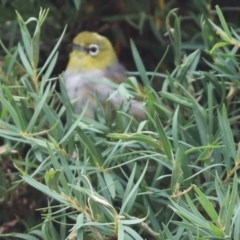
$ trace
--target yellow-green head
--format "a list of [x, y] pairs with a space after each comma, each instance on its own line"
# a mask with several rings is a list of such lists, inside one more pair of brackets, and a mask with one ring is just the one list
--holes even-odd
[[67, 68], [68, 71], [73, 71], [86, 72], [96, 70], [104, 70], [113, 65], [117, 60], [116, 55], [111, 43], [107, 38], [96, 33], [92, 32], [85, 31], [80, 33], [74, 38], [73, 43], [73, 51], [71, 52], [69, 62]]

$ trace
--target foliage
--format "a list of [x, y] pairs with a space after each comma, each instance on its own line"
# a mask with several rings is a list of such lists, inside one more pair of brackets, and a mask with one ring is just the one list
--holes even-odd
[[[28, 209], [27, 215], [19, 215], [15, 218], [24, 227], [8, 233], [2, 229], [0, 236], [5, 239], [17, 238], [22, 239], [180, 239], [238, 239], [240, 234], [238, 226], [240, 221], [237, 171], [240, 163], [239, 126], [238, 62], [237, 55], [240, 39], [237, 31], [229, 28], [220, 9], [216, 8], [221, 26], [203, 17], [199, 23], [202, 29], [206, 58], [200, 59], [203, 53], [198, 49], [183, 54], [184, 45], [181, 34], [181, 22], [175, 10], [171, 11], [166, 18], [166, 28], [173, 45], [175, 69], [164, 74], [153, 72], [146, 72], [136, 45], [131, 40], [131, 47], [136, 66], [144, 85], [144, 90], [148, 111], [148, 120], [138, 123], [123, 111], [119, 111], [114, 122], [101, 111], [98, 115], [98, 121], [89, 121], [82, 116], [75, 115], [68, 98], [60, 77], [51, 77], [58, 57], [57, 49], [64, 36], [65, 28], [45, 62], [39, 68], [40, 44], [40, 34], [44, 21], [47, 21], [47, 10], [41, 10], [38, 18], [31, 17], [26, 21], [17, 13], [21, 34], [21, 41], [17, 47], [9, 48], [0, 42], [6, 54], [0, 69], [0, 91], [1, 111], [0, 120], [1, 152], [0, 185], [1, 223], [10, 221], [12, 215], [4, 210], [4, 206], [19, 204], [22, 208], [25, 197], [31, 203], [35, 202], [32, 209]], [[156, 92], [151, 86], [152, 78], [159, 75], [164, 78], [160, 93]], [[213, 30], [221, 37], [221, 41], [214, 42]], [[128, 82], [129, 86], [134, 86], [135, 80], [132, 76]], [[34, 216], [36, 207], [43, 218]], [[60, 85], [60, 94], [56, 88], [56, 84]], [[199, 68], [204, 62], [204, 69]]]
[[[59, 50], [60, 54], [52, 75], [56, 76], [65, 68], [68, 60], [69, 46], [73, 38], [80, 32], [84, 30], [94, 31], [108, 37], [111, 41], [122, 63], [130, 70], [136, 72], [136, 68], [132, 58], [129, 38], [133, 39], [139, 50], [147, 70], [152, 72], [161, 57], [170, 43], [169, 37], [165, 35], [166, 31], [165, 24], [166, 17], [171, 9], [179, 8], [178, 14], [182, 16], [182, 39], [183, 43], [181, 47], [182, 51], [187, 51], [198, 48], [204, 48], [201, 36], [201, 31], [200, 20], [203, 13], [205, 18], [216, 16], [211, 11], [210, 0], [192, 1], [166, 0], [153, 0], [149, 1], [143, 0], [121, 0], [117, 1], [113, 0], [104, 1], [88, 0], [32, 0], [23, 2], [19, 0], [14, 0], [10, 1], [2, 0], [0, 3], [0, 36], [6, 47], [10, 49], [16, 46], [21, 36], [19, 29], [15, 11], [17, 10], [21, 15], [23, 19], [27, 19], [33, 16], [37, 16], [40, 8], [49, 9], [50, 11], [41, 29], [41, 37], [39, 63], [39, 68], [43, 65], [52, 49], [55, 45], [61, 33], [64, 26], [68, 26]], [[163, 72], [174, 69], [173, 55], [171, 47], [158, 69]], [[154, 88], [160, 89], [164, 76], [154, 76]], [[29, 24], [28, 28], [32, 33], [34, 30], [34, 24]], [[5, 54], [0, 48], [0, 55]], [[171, 19], [169, 25], [173, 26]]]

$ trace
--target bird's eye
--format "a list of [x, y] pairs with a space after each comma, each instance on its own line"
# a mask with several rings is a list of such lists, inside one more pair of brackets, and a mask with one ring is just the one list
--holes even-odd
[[98, 54], [99, 50], [99, 49], [98, 45], [93, 44], [89, 46], [89, 54], [92, 56], [96, 56]]

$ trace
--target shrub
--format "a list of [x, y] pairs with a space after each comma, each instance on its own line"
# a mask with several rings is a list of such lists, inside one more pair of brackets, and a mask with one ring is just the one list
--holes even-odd
[[[1, 206], [11, 206], [16, 210], [15, 204], [22, 208], [26, 202], [31, 205], [26, 212], [17, 219], [24, 227], [13, 232], [0, 234], [2, 238], [39, 239], [190, 239], [239, 239], [239, 230], [238, 225], [240, 220], [237, 171], [239, 166], [239, 151], [238, 106], [239, 102], [238, 85], [239, 77], [237, 55], [239, 44], [239, 37], [236, 31], [228, 27], [218, 6], [217, 12], [221, 25], [221, 29], [210, 20], [202, 19], [201, 25], [207, 56], [203, 60], [206, 71], [199, 68], [203, 54], [199, 49], [182, 55], [180, 20], [175, 11], [171, 11], [166, 19], [169, 36], [173, 42], [175, 70], [159, 75], [165, 79], [158, 94], [150, 85], [152, 77], [158, 75], [157, 71], [147, 73], [134, 42], [131, 42], [133, 56], [144, 86], [148, 111], [148, 120], [139, 123], [122, 111], [118, 112], [115, 121], [110, 121], [107, 115], [98, 121], [88, 121], [81, 115], [75, 115], [68, 98], [60, 77], [51, 78], [58, 55], [57, 49], [64, 35], [64, 30], [55, 47], [41, 68], [38, 67], [39, 60], [40, 31], [47, 14], [47, 10], [41, 10], [38, 19], [30, 18], [25, 22], [17, 12], [21, 33], [21, 41], [16, 48], [8, 49], [1, 43], [6, 52], [6, 56], [0, 70], [0, 97], [1, 105], [0, 134], [2, 143], [1, 152]], [[0, 222], [9, 221], [10, 214], [2, 207]], [[211, 28], [215, 30], [221, 41], [213, 45]], [[34, 216], [36, 207], [44, 219]], [[30, 23], [36, 25], [33, 34], [28, 27]], [[58, 82], [60, 89], [60, 94], [55, 87]], [[128, 84], [133, 83], [135, 79], [131, 78]], [[174, 21], [174, 29], [169, 28]], [[19, 179], [15, 169], [21, 174]]]

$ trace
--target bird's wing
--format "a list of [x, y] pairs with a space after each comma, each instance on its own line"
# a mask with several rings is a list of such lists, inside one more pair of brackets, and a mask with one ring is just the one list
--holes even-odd
[[126, 81], [127, 77], [127, 72], [123, 65], [122, 66], [119, 62], [115, 62], [112, 66], [108, 67], [105, 73], [105, 77], [112, 80], [113, 82], [117, 83], [121, 83]]
[[117, 109], [122, 106], [128, 106], [128, 110], [129, 114], [133, 116], [137, 119], [139, 120], [143, 120], [146, 119], [146, 109], [143, 102], [140, 102], [133, 99], [128, 100], [124, 99], [118, 91], [110, 86], [108, 86], [104, 84], [98, 84], [100, 85], [95, 85], [98, 96], [102, 103], [105, 104], [106, 100], [109, 99], [110, 103]]

